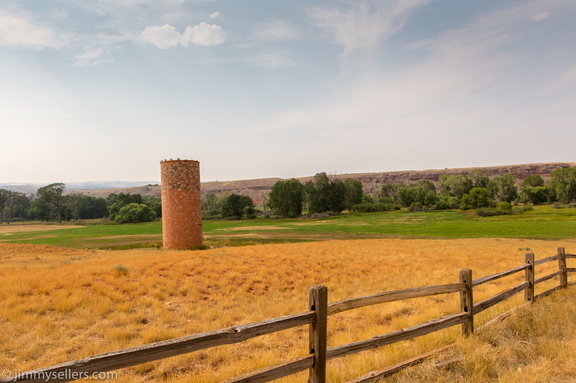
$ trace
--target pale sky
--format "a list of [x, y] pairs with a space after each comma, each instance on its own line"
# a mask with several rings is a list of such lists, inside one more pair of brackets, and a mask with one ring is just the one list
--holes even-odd
[[122, 180], [159, 180], [160, 159], [178, 158], [200, 160], [202, 181], [308, 176], [324, 171], [330, 174], [488, 166], [576, 160], [576, 0], [282, 0], [0, 0], [0, 182], [60, 182]]

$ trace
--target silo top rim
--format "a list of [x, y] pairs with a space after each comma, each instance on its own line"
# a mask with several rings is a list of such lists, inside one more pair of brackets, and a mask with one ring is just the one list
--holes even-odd
[[173, 162], [199, 162], [196, 160], [178, 159], [171, 159], [167, 160], [168, 159], [160, 161], [160, 163]]

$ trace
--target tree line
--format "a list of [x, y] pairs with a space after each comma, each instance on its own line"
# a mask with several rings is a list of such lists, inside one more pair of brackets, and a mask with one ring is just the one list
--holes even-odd
[[[449, 209], [475, 209], [479, 215], [511, 214], [521, 204], [524, 208], [545, 203], [568, 204], [576, 203], [576, 167], [558, 169], [552, 172], [550, 181], [546, 181], [539, 175], [530, 175], [519, 183], [516, 176], [506, 173], [491, 178], [481, 169], [475, 169], [467, 175], [442, 174], [436, 184], [425, 179], [412, 183], [387, 183], [369, 193], [364, 193], [362, 184], [359, 180], [330, 177], [324, 172], [316, 174], [313, 179], [305, 183], [293, 179], [276, 182], [267, 196], [263, 209], [281, 217], [292, 218], [308, 214], [338, 214], [345, 210], [353, 212], [369, 212], [386, 211], [404, 208], [411, 211], [423, 211]], [[78, 193], [64, 195], [65, 183], [55, 183], [39, 188], [34, 195], [0, 189], [0, 223], [16, 221], [33, 220], [47, 222], [57, 222], [88, 219], [107, 219], [120, 223], [153, 221], [161, 217], [161, 198], [127, 193], [112, 193], [106, 198], [90, 196]], [[254, 218], [259, 214], [251, 197], [235, 194], [207, 194], [202, 199], [203, 219], [220, 218], [231, 219]]]
[[[309, 214], [338, 214], [345, 210], [363, 212], [387, 211], [404, 208], [410, 211], [424, 211], [450, 209], [476, 210], [477, 214], [484, 215], [510, 214], [528, 209], [533, 205], [550, 203], [569, 204], [576, 201], [576, 168], [562, 168], [554, 171], [547, 182], [539, 175], [531, 175], [519, 182], [516, 176], [506, 173], [491, 178], [481, 169], [476, 169], [465, 175], [442, 174], [436, 184], [427, 180], [422, 180], [412, 183], [387, 183], [370, 193], [364, 193], [362, 184], [358, 180], [331, 178], [324, 172], [316, 174], [313, 180], [303, 183], [296, 179], [277, 181], [268, 195], [264, 208], [281, 217], [292, 218], [301, 216], [305, 212]], [[254, 217], [254, 205], [248, 197], [235, 195], [221, 196], [209, 194], [203, 198], [202, 204], [205, 216], [209, 218], [229, 218]], [[238, 202], [238, 209], [231, 215], [225, 207], [231, 198]]]
[[39, 188], [35, 194], [31, 195], [10, 190], [0, 189], [0, 223], [7, 222], [31, 220], [45, 222], [58, 222], [89, 219], [108, 219], [120, 223], [153, 221], [161, 217], [161, 203], [159, 197], [143, 196], [139, 194], [121, 193], [113, 193], [105, 198], [89, 196], [81, 193], [65, 194], [65, 183], [54, 183]]

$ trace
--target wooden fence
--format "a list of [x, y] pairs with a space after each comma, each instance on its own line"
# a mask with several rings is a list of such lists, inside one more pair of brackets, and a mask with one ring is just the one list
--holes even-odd
[[[474, 319], [475, 315], [523, 291], [525, 300], [528, 304], [568, 285], [568, 274], [576, 272], [576, 268], [568, 268], [566, 258], [576, 258], [574, 254], [566, 254], [564, 248], [559, 248], [556, 255], [535, 261], [533, 253], [526, 253], [524, 264], [502, 272], [473, 280], [471, 269], [461, 269], [458, 283], [404, 289], [328, 303], [326, 287], [321, 285], [312, 286], [309, 291], [309, 311], [281, 317], [173, 339], [115, 351], [32, 371], [21, 373], [16, 377], [1, 379], [0, 382], [45, 382], [47, 377], [56, 377], [49, 382], [63, 382], [75, 380], [79, 376], [110, 371], [222, 345], [239, 343], [248, 339], [308, 324], [310, 333], [309, 354], [232, 379], [228, 383], [251, 382], [266, 382], [309, 369], [309, 382], [322, 383], [326, 381], [326, 362], [332, 359], [410, 339], [461, 324], [463, 334], [468, 335], [474, 332]], [[358, 342], [327, 348], [327, 337], [328, 317], [334, 314], [363, 307], [389, 302], [450, 293], [460, 293], [461, 312], [433, 319], [413, 326]], [[524, 282], [518, 285], [479, 302], [474, 302], [474, 288], [481, 285], [524, 271]], [[355, 379], [354, 383], [376, 381], [392, 370], [414, 363], [416, 359], [403, 362], [393, 368], [374, 372]], [[535, 279], [535, 266], [554, 261], [558, 261], [558, 271]], [[560, 280], [558, 286], [535, 295], [535, 286], [556, 277]]]

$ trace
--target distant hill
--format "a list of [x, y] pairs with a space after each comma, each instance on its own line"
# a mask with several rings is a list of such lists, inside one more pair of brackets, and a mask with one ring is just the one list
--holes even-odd
[[[530, 175], [540, 175], [547, 181], [553, 171], [560, 168], [576, 167], [576, 163], [555, 162], [557, 163], [550, 163], [511, 165], [487, 167], [456, 168], [446, 169], [392, 171], [388, 172], [359, 173], [341, 174], [330, 176], [336, 178], [350, 178], [358, 180], [363, 184], [365, 193], [369, 193], [385, 184], [398, 182], [411, 183], [421, 180], [427, 180], [437, 184], [440, 175], [445, 174], [468, 175], [472, 170], [482, 168], [489, 177], [493, 177], [506, 173], [514, 174], [520, 182]], [[81, 193], [98, 197], [105, 197], [112, 193], [129, 193], [160, 197], [161, 193], [159, 184], [155, 182], [124, 183], [119, 181], [109, 182], [77, 183], [66, 184], [66, 193]], [[226, 192], [244, 195], [251, 197], [257, 206], [263, 203], [263, 196], [270, 191], [274, 184], [283, 178], [263, 178], [263, 179], [205, 182], [201, 184], [202, 195], [209, 194], [217, 194]], [[20, 191], [34, 194], [40, 185], [16, 185], [20, 189], [10, 188], [0, 184], [0, 188]], [[313, 176], [297, 178], [303, 183], [313, 179]]]
[[[334, 175], [330, 177], [346, 179], [350, 178], [358, 180], [363, 184], [365, 194], [380, 188], [383, 184], [401, 182], [409, 184], [421, 180], [427, 180], [437, 184], [441, 174], [468, 175], [471, 171], [482, 168], [488, 176], [492, 177], [507, 173], [517, 176], [518, 182], [530, 175], [539, 175], [548, 181], [552, 172], [557, 169], [562, 168], [576, 167], [576, 163], [558, 163], [527, 164], [485, 167], [462, 168], [423, 170], [418, 171], [414, 170], [368, 173], [354, 173]], [[202, 183], [202, 194], [227, 192], [250, 196], [256, 204], [261, 206], [264, 194], [270, 191], [272, 187], [281, 178], [267, 178], [265, 179], [246, 180], [240, 181], [212, 182]], [[313, 179], [313, 176], [297, 178], [303, 183]]]
[[[66, 183], [66, 191], [68, 194], [73, 193], [77, 193], [85, 191], [95, 192], [99, 190], [104, 192], [105, 197], [112, 192], [109, 190], [120, 189], [124, 189], [136, 187], [143, 185], [153, 184], [158, 185], [159, 181], [89, 181], [87, 182], [76, 182]], [[27, 183], [6, 183], [4, 184], [0, 184], [0, 189], [10, 190], [30, 194], [35, 194], [39, 188], [49, 184]]]

